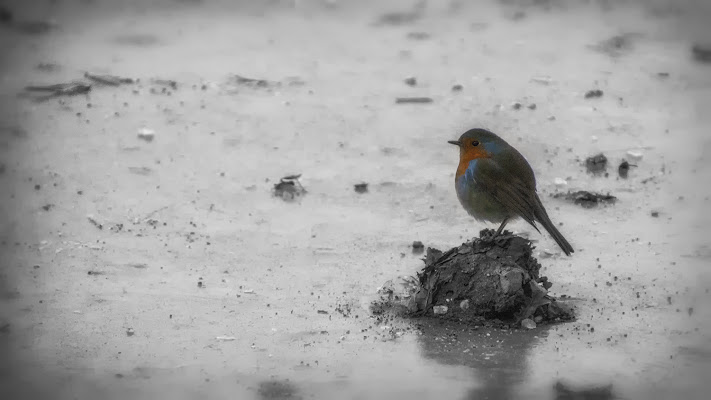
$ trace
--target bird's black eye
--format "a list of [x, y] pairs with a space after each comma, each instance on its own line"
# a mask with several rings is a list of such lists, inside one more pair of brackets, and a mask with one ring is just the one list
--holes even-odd
[[479, 145], [479, 141], [474, 140], [473, 142], [472, 140], [472, 146], [477, 146]]

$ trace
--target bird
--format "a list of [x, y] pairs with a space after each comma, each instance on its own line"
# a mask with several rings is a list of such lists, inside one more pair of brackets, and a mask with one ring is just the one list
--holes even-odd
[[501, 233], [508, 222], [520, 217], [541, 233], [535, 222], [540, 223], [553, 238], [567, 256], [574, 252], [573, 248], [551, 221], [536, 191], [536, 180], [533, 170], [521, 153], [503, 139], [492, 132], [481, 128], [467, 130], [456, 140], [450, 140], [448, 143], [458, 146], [460, 151], [460, 158], [455, 177], [455, 187], [458, 199], [465, 210], [478, 221], [486, 221], [501, 224], [490, 240], [494, 239]]

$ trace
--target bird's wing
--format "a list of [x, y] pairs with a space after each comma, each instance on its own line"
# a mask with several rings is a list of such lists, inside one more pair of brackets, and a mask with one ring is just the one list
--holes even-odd
[[522, 218], [538, 230], [535, 224], [535, 206], [531, 190], [535, 195], [535, 183], [526, 182], [527, 171], [515, 171], [510, 168], [506, 168], [492, 159], [489, 158], [477, 160], [477, 166], [472, 173], [471, 179], [475, 181], [476, 185], [484, 190], [497, 200], [509, 210]]

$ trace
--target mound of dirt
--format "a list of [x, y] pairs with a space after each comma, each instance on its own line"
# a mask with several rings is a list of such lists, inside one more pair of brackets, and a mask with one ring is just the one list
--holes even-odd
[[481, 230], [480, 237], [444, 252], [429, 247], [424, 259], [425, 267], [415, 277], [403, 277], [387, 282], [378, 292], [379, 298], [371, 303], [371, 311], [375, 314], [391, 312], [404, 316], [433, 316], [466, 322], [483, 323], [488, 320], [510, 325], [535, 326], [535, 323], [565, 321], [574, 319], [573, 311], [546, 293], [551, 284], [547, 278], [539, 276], [540, 264], [532, 254], [533, 246], [530, 241], [507, 231], [492, 241], [494, 230]]

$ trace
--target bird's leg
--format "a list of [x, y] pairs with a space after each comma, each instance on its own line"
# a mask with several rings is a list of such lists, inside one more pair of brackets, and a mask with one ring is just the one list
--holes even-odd
[[502, 222], [500, 226], [497, 231], [489, 236], [488, 235], [488, 230], [486, 235], [483, 237], [481, 237], [481, 240], [487, 242], [494, 242], [495, 239], [500, 235], [508, 221], [510, 220], [510, 217], [506, 217]]
[[496, 237], [500, 235], [508, 221], [509, 221], [510, 217], [505, 217], [500, 226], [496, 232], [490, 239], [491, 240], [495, 239]]

